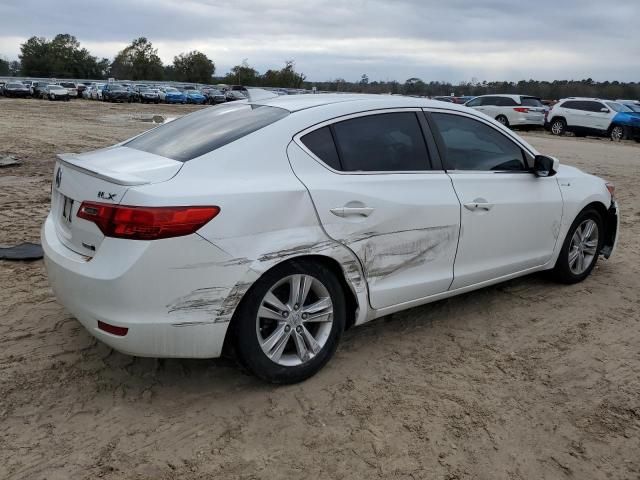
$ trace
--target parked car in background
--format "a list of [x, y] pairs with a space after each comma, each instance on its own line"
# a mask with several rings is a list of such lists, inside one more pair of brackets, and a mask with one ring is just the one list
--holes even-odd
[[544, 125], [555, 135], [563, 135], [566, 131], [571, 132], [578, 136], [590, 135], [607, 136], [616, 141], [626, 138], [637, 138], [640, 134], [640, 114], [620, 103], [594, 98], [572, 97], [559, 101], [547, 114], [547, 121]]
[[615, 101], [619, 103], [620, 103], [631, 109], [632, 111], [636, 112], [640, 112], [640, 101], [637, 100], [619, 99]]
[[170, 103], [174, 104], [176, 103], [183, 104], [187, 104], [187, 99], [185, 93], [181, 92], [181, 91], [174, 87], [166, 87], [162, 90], [163, 92], [162, 98], [165, 103]]
[[248, 98], [247, 97], [243, 91], [239, 90], [229, 90], [225, 92], [225, 98], [228, 102], [240, 100], [245, 100]]
[[43, 97], [42, 93], [45, 88], [49, 83], [50, 82], [40, 81], [34, 81], [31, 86], [30, 88], [31, 92], [31, 95], [35, 98], [43, 98]]
[[129, 97], [128, 101], [131, 102], [139, 102], [141, 97], [140, 98], [140, 94], [136, 88], [132, 86], [128, 86], [126, 87], [129, 93]]
[[202, 104], [206, 103], [207, 99], [200, 91], [194, 90], [186, 90], [182, 93], [184, 93], [186, 97], [186, 103], [191, 104]]
[[473, 96], [461, 96], [459, 97], [454, 97], [454, 102], [458, 104], [464, 104], [469, 101], [477, 97]]
[[77, 98], [78, 96], [78, 85], [72, 82], [58, 82], [57, 84], [67, 89], [70, 98]]
[[449, 103], [456, 103], [454, 97], [446, 96], [436, 96], [431, 98], [434, 100], [441, 101]]
[[128, 89], [124, 86], [120, 84], [114, 83], [106, 83], [102, 91], [102, 100], [106, 102], [130, 102], [130, 93]]
[[223, 92], [218, 89], [212, 88], [203, 88], [202, 91], [206, 98], [206, 103], [213, 105], [222, 103], [226, 102], [226, 98]]
[[30, 89], [21, 82], [10, 82], [5, 84], [2, 88], [2, 92], [5, 97], [22, 98], [26, 98], [31, 96]]
[[41, 94], [41, 98], [51, 100], [49, 101], [62, 100], [67, 101], [70, 99], [68, 89], [56, 84], [49, 84], [40, 90]]
[[156, 104], [160, 102], [159, 91], [155, 89], [145, 86], [138, 88], [139, 101], [142, 103], [156, 103]]
[[523, 95], [494, 94], [476, 97], [465, 103], [465, 106], [478, 110], [508, 127], [513, 126], [533, 126], [540, 127], [544, 126], [544, 114], [546, 109], [538, 97]]
[[541, 154], [519, 136], [483, 114], [454, 104], [405, 97], [334, 94], [271, 97], [262, 101], [237, 102], [197, 111], [113, 147], [80, 154], [61, 154], [54, 168], [51, 209], [40, 232], [46, 267], [55, 296], [89, 333], [116, 350], [142, 357], [219, 357], [226, 343], [251, 373], [276, 384], [302, 381], [319, 371], [333, 356], [345, 328], [423, 304], [447, 298], [538, 271], [549, 270], [560, 283], [576, 283], [588, 278], [600, 257], [609, 258], [614, 253], [620, 220], [612, 184]]
[[101, 83], [92, 83], [88, 88], [88, 98], [92, 100], [102, 100], [102, 95], [103, 90], [106, 85], [107, 84]]
[[78, 83], [77, 86], [77, 97], [80, 98], [85, 98], [83, 94], [87, 90], [89, 85], [90, 85], [90, 82], [86, 82], [88, 83]]

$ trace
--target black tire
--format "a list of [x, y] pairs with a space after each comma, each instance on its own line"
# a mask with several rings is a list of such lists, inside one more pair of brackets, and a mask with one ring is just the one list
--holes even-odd
[[[569, 229], [565, 239], [557, 261], [552, 273], [553, 277], [559, 282], [567, 284], [572, 284], [580, 282], [587, 278], [597, 263], [605, 235], [603, 219], [598, 211], [592, 208], [587, 208], [581, 212], [576, 218]], [[577, 229], [587, 220], [592, 220], [596, 223], [598, 230], [598, 243], [595, 254], [587, 268], [581, 274], [576, 274], [571, 270], [569, 262], [569, 255], [572, 239]]]
[[566, 132], [566, 122], [561, 118], [556, 118], [558, 119], [553, 119], [550, 125], [550, 130], [553, 135], [561, 136], [565, 134]]
[[[324, 265], [306, 260], [293, 260], [271, 270], [261, 277], [245, 295], [234, 315], [232, 332], [235, 351], [239, 361], [252, 373], [263, 380], [276, 384], [290, 384], [300, 382], [314, 375], [328, 362], [335, 352], [344, 329], [346, 321], [346, 301], [342, 285], [334, 273]], [[333, 305], [333, 322], [326, 341], [320, 351], [315, 356], [299, 365], [293, 366], [284, 366], [274, 362], [263, 352], [259, 342], [256, 324], [258, 310], [267, 292], [282, 279], [295, 274], [303, 274], [311, 276], [318, 280], [328, 292]], [[289, 341], [293, 342], [293, 337], [290, 337]]]
[[499, 115], [496, 117], [496, 121], [497, 121], [506, 127], [509, 127], [509, 122], [506, 116], [504, 115]]
[[625, 127], [621, 125], [613, 125], [610, 130], [609, 132], [609, 136], [610, 140], [615, 142], [619, 142], [627, 137]]

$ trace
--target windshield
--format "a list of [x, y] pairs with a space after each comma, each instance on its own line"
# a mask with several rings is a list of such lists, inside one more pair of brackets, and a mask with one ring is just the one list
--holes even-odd
[[8, 85], [7, 83], [7, 88], [25, 88], [25, 86], [23, 84], [19, 83], [9, 83]]
[[49, 85], [49, 89], [52, 90], [65, 90], [66, 92], [66, 89], [58, 85]]
[[636, 112], [640, 112], [640, 104], [626, 104], [624, 105], [633, 111]]
[[619, 103], [613, 102], [606, 102], [607, 106], [608, 106], [613, 110], [617, 112], [633, 112], [633, 110], [627, 106]]
[[179, 93], [181, 92], [177, 89], [172, 87], [167, 87], [169, 88], [165, 88], [165, 92], [168, 93]]
[[76, 88], [75, 84], [71, 83], [61, 83], [60, 85], [66, 88]]
[[183, 117], [149, 131], [124, 144], [124, 146], [184, 162], [203, 155], [256, 131], [287, 116], [289, 112], [283, 109], [269, 106], [250, 105], [242, 103], [208, 108]]

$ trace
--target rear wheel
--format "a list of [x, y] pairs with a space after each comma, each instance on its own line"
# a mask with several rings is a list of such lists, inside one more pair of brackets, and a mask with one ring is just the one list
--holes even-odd
[[313, 375], [321, 369], [334, 354], [345, 325], [346, 315], [346, 303], [341, 284], [332, 271], [317, 263], [302, 260], [289, 262], [266, 273], [248, 292], [238, 308], [234, 318], [234, 338], [236, 350], [240, 360], [252, 373], [268, 382], [286, 384], [299, 382]]
[[498, 115], [496, 118], [497, 121], [503, 125], [507, 127], [509, 127], [509, 122], [506, 116], [502, 115]]
[[563, 136], [566, 131], [566, 124], [564, 120], [562, 119], [554, 119], [551, 124], [551, 133], [555, 135], [561, 136], [562, 134]]
[[555, 266], [553, 273], [557, 280], [569, 284], [581, 282], [590, 274], [596, 264], [604, 237], [603, 221], [599, 213], [593, 209], [587, 209], [580, 213], [574, 221], [569, 230]]

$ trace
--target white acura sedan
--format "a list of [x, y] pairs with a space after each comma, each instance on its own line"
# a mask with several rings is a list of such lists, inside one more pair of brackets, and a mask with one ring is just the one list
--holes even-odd
[[474, 109], [430, 100], [392, 96], [328, 95], [287, 96], [208, 107], [114, 146], [88, 153], [60, 155], [54, 171], [52, 207], [41, 232], [49, 279], [59, 301], [96, 337], [117, 350], [137, 356], [168, 357], [219, 357], [224, 348], [231, 348], [246, 367], [264, 380], [280, 383], [298, 382], [316, 373], [334, 354], [343, 330], [381, 316], [535, 272], [549, 269], [561, 283], [579, 282], [589, 275], [600, 255], [608, 258], [614, 251], [619, 223], [613, 185], [542, 155], [513, 132]]

